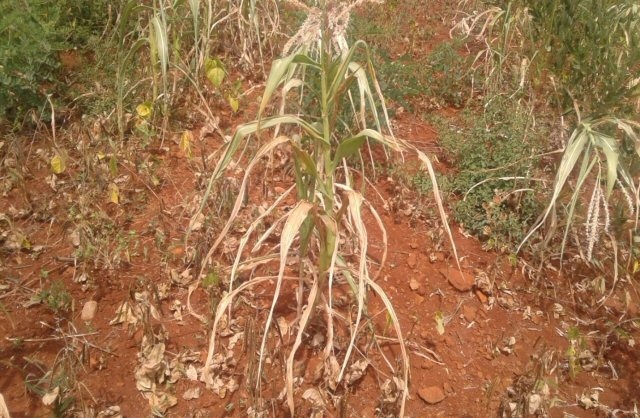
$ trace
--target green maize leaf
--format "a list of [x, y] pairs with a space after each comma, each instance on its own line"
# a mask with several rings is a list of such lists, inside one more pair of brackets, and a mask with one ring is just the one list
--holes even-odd
[[168, 68], [169, 58], [169, 50], [168, 45], [169, 45], [166, 28], [166, 24], [159, 19], [158, 16], [154, 16], [151, 22], [154, 29], [154, 33], [157, 44], [157, 51], [158, 55], [161, 65], [161, 70], [164, 78], [166, 78]]
[[294, 54], [278, 59], [273, 62], [271, 70], [265, 86], [265, 91], [263, 95], [258, 114], [258, 118], [260, 119], [268, 103], [269, 103], [274, 92], [284, 79], [285, 74], [289, 71], [292, 64], [297, 64], [308, 65], [314, 67], [319, 68], [319, 64], [308, 57], [300, 54]]
[[607, 163], [607, 190], [606, 197], [609, 197], [615, 185], [617, 177], [617, 170], [619, 159], [619, 154], [616, 141], [614, 138], [603, 134], [593, 134], [595, 145], [602, 149], [606, 157]]
[[291, 143], [293, 149], [295, 154], [296, 160], [302, 164], [307, 172], [315, 178], [317, 179], [319, 177], [315, 163], [308, 153], [299, 147], [295, 144]]
[[361, 135], [352, 137], [342, 141], [336, 150], [331, 168], [335, 169], [340, 163], [343, 158], [346, 158], [355, 153], [361, 148], [366, 138], [366, 135]]

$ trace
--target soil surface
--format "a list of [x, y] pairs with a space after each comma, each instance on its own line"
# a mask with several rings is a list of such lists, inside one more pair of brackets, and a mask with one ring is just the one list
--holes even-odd
[[[71, 415], [63, 403], [73, 398], [78, 416], [109, 416], [109, 407], [126, 417], [151, 416], [152, 406], [141, 390], [147, 380], [162, 390], [156, 405], [177, 400], [165, 413], [166, 417], [288, 416], [282, 397], [282, 347], [290, 347], [295, 337], [295, 286], [286, 285], [277, 315], [278, 338], [271, 338], [261, 391], [269, 403], [264, 415], [250, 414], [256, 395], [256, 351], [262, 336], [261, 324], [271, 303], [273, 288], [268, 282], [253, 289], [234, 303], [232, 320], [219, 340], [223, 389], [215, 393], [198, 380], [207, 355], [214, 308], [224, 293], [224, 280], [214, 276], [212, 286], [195, 286], [199, 265], [229, 212], [209, 205], [207, 215], [185, 246], [185, 235], [207, 185], [200, 163], [212, 155], [207, 172], [215, 163], [223, 140], [215, 131], [199, 127], [192, 130], [195, 147], [190, 159], [175, 137], [152, 151], [152, 157], [119, 161], [119, 203], [111, 202], [106, 184], [99, 195], [82, 196], [82, 176], [90, 174], [85, 164], [108, 165], [88, 138], [79, 134], [77, 147], [69, 151], [66, 171], [52, 175], [48, 158], [41, 158], [40, 151], [53, 148], [46, 134], [24, 139], [22, 180], [0, 197], [5, 244], [0, 255], [0, 391], [12, 417], [50, 416], [59, 407], [61, 416]], [[640, 340], [640, 331], [631, 329], [624, 339], [613, 332], [612, 319], [629, 309], [628, 319], [638, 315], [637, 299], [624, 309], [616, 296], [602, 306], [577, 306], [573, 283], [586, 278], [548, 270], [542, 280], [526, 263], [483, 250], [482, 243], [466, 235], [451, 221], [461, 271], [429, 197], [420, 197], [400, 180], [381, 171], [370, 187], [367, 196], [382, 218], [388, 237], [388, 258], [376, 281], [388, 295], [399, 317], [410, 360], [410, 387], [406, 417], [562, 416], [604, 416], [615, 408], [629, 412], [640, 399], [640, 358], [632, 342]], [[378, 347], [370, 349], [364, 376], [326, 401], [324, 416], [366, 417], [395, 415], [394, 402], [385, 402], [385, 382], [393, 380], [399, 354], [397, 336], [388, 325], [381, 299], [371, 296], [367, 321], [375, 327]], [[323, 378], [321, 352], [312, 340], [327, 330], [314, 324], [296, 362], [298, 416], [320, 416], [305, 395], [316, 386], [321, 397], [331, 392]], [[279, 166], [255, 173], [247, 205], [242, 212], [246, 217], [291, 185], [291, 174]], [[440, 151], [437, 130], [414, 114], [398, 112], [393, 122], [396, 134], [436, 157]], [[233, 229], [212, 261], [223, 277], [243, 231], [241, 226]], [[364, 218], [368, 229], [372, 273], [378, 271], [383, 241], [372, 215]], [[253, 118], [255, 105], [249, 105], [236, 116], [221, 108], [219, 126], [224, 131]], [[335, 289], [347, 315], [354, 302], [348, 297], [348, 287], [343, 284]], [[433, 39], [446, 39], [449, 27], [442, 21]], [[101, 245], [88, 251], [87, 246], [103, 228]], [[139, 168], [153, 159], [154, 179]], [[244, 101], [255, 104], [261, 91], [257, 89]], [[440, 109], [442, 116], [455, 118], [455, 109]], [[91, 148], [89, 154], [79, 152], [84, 144]], [[438, 170], [455, 169], [436, 163]], [[95, 316], [87, 311], [96, 302]], [[421, 45], [423, 54], [433, 45]], [[3, 170], [12, 168], [5, 158]]]

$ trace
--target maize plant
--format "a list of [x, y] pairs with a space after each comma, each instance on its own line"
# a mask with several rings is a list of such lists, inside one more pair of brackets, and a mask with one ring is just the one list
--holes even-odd
[[[213, 254], [226, 237], [243, 204], [249, 179], [257, 165], [275, 149], [287, 147], [292, 150], [295, 185], [285, 192], [250, 225], [241, 240], [230, 273], [229, 293], [217, 305], [203, 379], [210, 387], [213, 383], [211, 366], [220, 324], [235, 297], [253, 286], [275, 281], [275, 289], [266, 321], [259, 352], [258, 377], [263, 371], [268, 332], [274, 321], [274, 312], [280, 301], [284, 281], [297, 280], [297, 335], [286, 360], [285, 388], [288, 408], [294, 417], [294, 359], [301, 346], [305, 331], [318, 309], [326, 313], [326, 345], [323, 351], [325, 369], [333, 372], [329, 385], [332, 390], [345, 383], [345, 373], [352, 362], [352, 354], [359, 349], [358, 340], [366, 329], [375, 340], [375, 330], [362, 324], [367, 316], [367, 294], [370, 290], [381, 298], [395, 332], [401, 352], [400, 370], [396, 370], [388, 360], [396, 386], [401, 417], [408, 392], [409, 361], [399, 322], [391, 302], [375, 279], [386, 259], [386, 233], [380, 217], [375, 209], [353, 185], [349, 161], [370, 141], [397, 152], [413, 150], [429, 171], [433, 181], [435, 197], [450, 238], [434, 172], [428, 157], [391, 134], [384, 104], [366, 43], [359, 41], [349, 48], [346, 43], [344, 33], [351, 9], [362, 0], [350, 4], [330, 3], [319, 9], [305, 7], [309, 16], [296, 37], [298, 44], [288, 47], [294, 52], [273, 62], [256, 121], [239, 126], [213, 172], [200, 211], [204, 208], [213, 184], [220, 179], [248, 138], [263, 140], [263, 144], [248, 163], [230, 217], [202, 263], [201, 277]], [[337, 350], [334, 345], [334, 328], [343, 322], [334, 321], [338, 311], [331, 298], [339, 280], [348, 284], [357, 307], [355, 317], [345, 326], [349, 341], [346, 350]], [[367, 261], [368, 233], [362, 218], [366, 208], [382, 230], [383, 252], [380, 269], [373, 275]], [[233, 283], [239, 271], [276, 260], [279, 264], [277, 276], [255, 276], [236, 288]], [[298, 202], [258, 237], [256, 232], [266, 216], [271, 214], [294, 189]], [[269, 253], [243, 259], [248, 243], [254, 238], [253, 255], [276, 230], [281, 230], [278, 244]], [[281, 101], [278, 114], [267, 116], [267, 110], [279, 88]], [[297, 278], [285, 275], [288, 259], [299, 258]], [[259, 376], [254, 385], [259, 393], [261, 381]], [[364, 64], [357, 63], [356, 56], [364, 57]], [[314, 37], [302, 38], [301, 33], [318, 35]], [[383, 110], [384, 118], [380, 117], [378, 108]], [[297, 112], [286, 111], [296, 106]], [[347, 253], [346, 245], [353, 245]]]

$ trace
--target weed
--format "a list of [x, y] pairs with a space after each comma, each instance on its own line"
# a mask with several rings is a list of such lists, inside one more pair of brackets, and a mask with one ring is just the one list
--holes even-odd
[[37, 108], [46, 121], [51, 115], [45, 110], [46, 94], [63, 93], [58, 91], [59, 69], [60, 65], [59, 52], [75, 46], [82, 48], [88, 44], [90, 38], [100, 33], [106, 14], [106, 1], [93, 2], [90, 7], [80, 0], [65, 0], [53, 3], [28, 0], [19, 7], [4, 1], [0, 7], [0, 35], [4, 40], [0, 47], [0, 105], [0, 116], [6, 117], [18, 127], [27, 111]]
[[52, 311], [57, 314], [57, 313], [68, 312], [72, 305], [73, 298], [66, 288], [63, 282], [59, 281], [53, 281], [50, 286], [42, 289], [38, 295], [38, 300], [43, 303]]
[[[534, 223], [540, 210], [539, 195], [541, 188], [539, 183], [531, 179], [538, 169], [540, 161], [536, 144], [546, 133], [541, 128], [536, 132], [529, 124], [528, 114], [522, 109], [515, 112], [509, 108], [509, 101], [497, 99], [485, 108], [484, 120], [474, 117], [472, 113], [465, 113], [463, 127], [447, 126], [439, 122], [443, 145], [457, 171], [443, 180], [443, 189], [460, 197], [459, 201], [453, 204], [455, 219], [468, 231], [483, 240], [487, 248], [511, 253], [524, 237], [529, 227]], [[424, 187], [423, 180], [417, 179], [418, 187]]]

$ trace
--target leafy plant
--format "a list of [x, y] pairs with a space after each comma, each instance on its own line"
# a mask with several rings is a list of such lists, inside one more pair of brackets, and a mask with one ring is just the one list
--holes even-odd
[[47, 94], [55, 95], [58, 91], [59, 52], [68, 49], [73, 46], [82, 48], [89, 42], [90, 38], [100, 32], [106, 15], [106, 1], [93, 2], [90, 7], [82, 0], [65, 0], [57, 2], [45, 2], [33, 0], [23, 0], [19, 6], [11, 2], [3, 2], [0, 6], [0, 36], [4, 39], [0, 46], [0, 116], [18, 124], [27, 111], [40, 107], [45, 118], [51, 117], [44, 110]]
[[42, 289], [38, 295], [38, 299], [50, 309], [56, 313], [62, 312], [66, 312], [71, 308], [72, 298], [71, 294], [67, 290], [63, 282], [59, 281], [53, 281], [49, 287]]
[[541, 208], [538, 202], [541, 184], [532, 178], [538, 169], [540, 145], [536, 145], [544, 135], [544, 129], [529, 126], [529, 115], [522, 108], [513, 113], [507, 100], [496, 99], [485, 109], [484, 120], [468, 112], [465, 116], [462, 127], [441, 125], [442, 143], [456, 169], [443, 184], [443, 189], [459, 196], [460, 200], [453, 204], [454, 218], [469, 232], [479, 237], [488, 249], [510, 252], [521, 242], [530, 226], [534, 223]]
[[[297, 203], [258, 237], [252, 251], [256, 252], [281, 227], [279, 244], [266, 254], [244, 260], [245, 249], [266, 216], [274, 215], [277, 208], [293, 190], [293, 185], [250, 224], [242, 238], [230, 274], [229, 292], [217, 306], [203, 379], [209, 387], [214, 383], [211, 367], [221, 320], [237, 295], [254, 286], [275, 280], [275, 291], [265, 325], [259, 352], [258, 376], [262, 376], [267, 340], [285, 281], [297, 280], [298, 330], [286, 361], [286, 393], [289, 410], [294, 416], [293, 365], [307, 329], [319, 306], [326, 312], [327, 339], [323, 358], [331, 376], [329, 386], [333, 391], [342, 384], [362, 327], [361, 322], [367, 314], [367, 289], [371, 289], [383, 302], [396, 333], [402, 354], [401, 371], [391, 370], [397, 377], [401, 416], [408, 392], [408, 357], [399, 322], [389, 299], [370, 274], [367, 259], [368, 240], [362, 214], [366, 207], [376, 220], [386, 243], [386, 232], [376, 211], [354, 187], [349, 168], [349, 160], [358, 153], [369, 140], [396, 151], [411, 149], [408, 145], [384, 131], [383, 126], [389, 131], [385, 108], [366, 43], [359, 41], [349, 48], [344, 39], [344, 30], [351, 10], [359, 1], [349, 4], [329, 1], [324, 9], [306, 8], [308, 16], [299, 33], [284, 49], [294, 51], [273, 63], [256, 121], [239, 126], [212, 174], [200, 213], [215, 182], [219, 180], [247, 138], [252, 134], [259, 138], [270, 137], [249, 161], [231, 215], [204, 260], [201, 277], [209, 259], [227, 235], [243, 204], [249, 178], [263, 158], [277, 148], [289, 147], [292, 151]], [[345, 279], [357, 304], [356, 317], [346, 330], [348, 345], [339, 361], [334, 346], [334, 311], [332, 296], [338, 277]], [[278, 274], [254, 277], [236, 288], [235, 281], [239, 271], [272, 262], [279, 262]], [[267, 107], [279, 87], [281, 91], [280, 113], [266, 117]], [[285, 275], [288, 261], [294, 251], [299, 255], [298, 278]], [[433, 179], [434, 175], [429, 159], [422, 153], [412, 148], [428, 169]], [[445, 216], [435, 181], [433, 187], [443, 220]], [[357, 50], [367, 58], [363, 66], [355, 60]], [[344, 109], [352, 109], [349, 119], [342, 116]], [[321, 33], [320, 39], [304, 37], [317, 32]], [[350, 247], [355, 259], [348, 257], [346, 247]], [[256, 384], [259, 393], [262, 379], [258, 378]], [[383, 121], [379, 114], [379, 107], [385, 116]], [[311, 48], [319, 42], [319, 49]], [[385, 247], [382, 265], [386, 257]]]
[[[590, 187], [592, 191], [584, 223], [586, 241], [586, 260], [591, 260], [594, 247], [599, 240], [602, 232], [611, 234], [611, 218], [608, 201], [616, 186], [620, 193], [620, 198], [625, 202], [633, 222], [633, 228], [637, 230], [640, 201], [638, 197], [640, 189], [635, 180], [637, 172], [634, 168], [640, 155], [640, 138], [638, 134], [640, 123], [634, 121], [609, 117], [603, 117], [598, 119], [586, 120], [581, 121], [570, 137], [558, 168], [550, 200], [540, 219], [526, 236], [525, 241], [540, 227], [547, 225], [547, 241], [552, 237], [558, 224], [557, 208], [563, 201], [561, 194], [569, 185], [572, 190], [564, 216], [565, 225], [561, 248], [563, 254], [571, 226], [585, 189]], [[569, 184], [570, 176], [578, 169], [574, 184]]]

